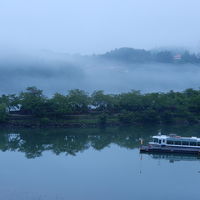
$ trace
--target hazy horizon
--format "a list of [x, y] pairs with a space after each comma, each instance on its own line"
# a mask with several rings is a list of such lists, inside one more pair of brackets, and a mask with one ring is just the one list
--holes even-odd
[[117, 48], [128, 47], [139, 49], [157, 49], [161, 47], [179, 48], [180, 47], [196, 52], [200, 52], [200, 29], [199, 25], [200, 14], [199, 10], [200, 4], [200, 0], [181, 1], [183, 0], [170, 0], [166, 1], [154, 0], [126, 0], [122, 1], [118, 0], [78, 0], [68, 1], [62, 0], [58, 1], [48, 0], [7, 0], [0, 2], [0, 82], [1, 86], [0, 93], [17, 93], [29, 86], [36, 86], [44, 90], [49, 95], [55, 92], [59, 92], [66, 93], [67, 90], [76, 88], [83, 89], [87, 91], [100, 90], [104, 90], [108, 93], [126, 92], [132, 89], [139, 90], [143, 92], [177, 90], [183, 90], [190, 87], [197, 88], [200, 86], [200, 67], [194, 64], [181, 65], [153, 64], [127, 64], [114, 61], [109, 63], [79, 56], [78, 54], [85, 55], [102, 54]]
[[90, 93], [96, 90], [103, 90], [107, 93], [116, 93], [127, 92], [133, 90], [140, 90], [144, 93], [153, 92], [167, 92], [171, 90], [180, 91], [190, 88], [198, 89], [200, 86], [200, 64], [183, 64], [151, 63], [124, 63], [117, 60], [113, 60], [99, 59], [91, 56], [87, 57], [77, 56], [67, 56], [64, 54], [45, 53], [41, 55], [29, 56], [20, 55], [22, 56], [12, 57], [8, 56], [5, 60], [0, 59], [0, 86], [1, 84], [0, 94], [18, 93], [30, 86], [35, 86], [43, 90], [46, 95], [50, 96], [57, 92], [67, 95], [67, 91], [73, 89], [81, 89]]
[[200, 50], [200, 29], [198, 25], [200, 16], [199, 8], [200, 6], [200, 1], [196, 0], [187, 1], [177, 0], [162, 1], [158, 0], [143, 0], [139, 1], [135, 0], [123, 0], [125, 1], [113, 0], [108, 1], [104, 0], [87, 0], [83, 1], [79, 0], [70, 1], [60, 0], [61, 1], [45, 0], [41, 1], [37, 0], [25, 1], [27, 0], [8, 0], [0, 2], [0, 26], [1, 30], [0, 37], [0, 48], [7, 47], [16, 49], [16, 51], [19, 49], [40, 51], [44, 49], [56, 52], [65, 52], [71, 54], [79, 53], [82, 54], [98, 54], [103, 53], [115, 48], [126, 47], [142, 48], [147, 49], [152, 49], [160, 47], [182, 46], [194, 50]]

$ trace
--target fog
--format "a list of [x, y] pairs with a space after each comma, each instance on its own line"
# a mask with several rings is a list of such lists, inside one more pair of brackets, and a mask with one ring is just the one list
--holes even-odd
[[151, 49], [156, 47], [165, 46], [185, 46], [200, 49], [200, 31], [199, 22], [200, 14], [199, 10], [200, 6], [200, 0], [194, 0], [187, 1], [179, 0], [170, 0], [166, 1], [156, 0], [86, 0], [61, 0], [57, 1], [53, 0], [5, 0], [0, 2], [0, 46], [5, 46], [9, 45], [16, 48], [39, 49], [45, 49], [62, 52], [87, 54], [102, 53], [113, 49], [127, 46], [137, 48]]
[[0, 58], [0, 93], [2, 94], [19, 93], [27, 87], [30, 86], [35, 86], [43, 90], [46, 95], [50, 96], [57, 92], [65, 94], [71, 89], [82, 89], [90, 93], [96, 90], [103, 90], [107, 93], [115, 93], [126, 92], [132, 90], [141, 90], [141, 92], [165, 92], [170, 90], [181, 91], [188, 88], [193, 88], [198, 89], [200, 85], [200, 66], [191, 64], [162, 64], [158, 63], [144, 64], [127, 64], [114, 61], [113, 62], [98, 58], [94, 56], [87, 56], [60, 54], [49, 52], [41, 52], [43, 53], [33, 55], [23, 54], [15, 56], [8, 55]]
[[198, 88], [200, 84], [200, 67], [195, 65], [186, 65], [152, 64], [130, 64], [104, 60], [93, 56], [87, 56], [73, 55], [77, 53], [83, 55], [102, 54], [116, 48], [126, 47], [150, 49], [154, 49], [170, 47], [183, 47], [196, 52], [200, 52], [200, 27], [198, 26], [200, 15], [199, 9], [200, 5], [200, 0], [194, 0], [187, 1], [179, 0], [170, 0], [166, 1], [154, 0], [123, 0], [125, 1], [117, 0], [68, 0], [70, 1], [62, 0], [57, 1], [49, 0], [7, 0], [0, 3], [0, 93], [17, 93], [29, 86], [36, 86], [44, 90], [45, 94], [50, 95], [56, 92], [65, 93], [70, 89], [78, 88], [83, 89], [89, 92], [96, 90], [104, 90], [108, 93], [116, 93], [129, 91], [133, 89], [145, 92], [177, 90], [183, 90], [190, 87], [194, 88]]

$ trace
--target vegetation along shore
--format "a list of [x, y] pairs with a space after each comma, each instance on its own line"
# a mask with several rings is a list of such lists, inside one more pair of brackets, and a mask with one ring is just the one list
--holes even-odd
[[170, 91], [166, 93], [161, 93], [157, 92], [153, 93], [147, 93], [143, 94], [139, 91], [132, 90], [130, 92], [118, 94], [106, 94], [102, 91], [95, 91], [91, 94], [79, 89], [71, 90], [65, 95], [57, 93], [50, 97], [46, 97], [43, 93], [43, 91], [35, 87], [29, 87], [24, 91], [19, 94], [3, 95], [0, 96], [0, 122], [1, 126], [16, 127], [53, 127], [87, 127], [108, 126], [112, 126], [128, 124], [145, 124], [149, 123], [154, 124], [196, 124], [200, 123], [200, 90], [186, 89], [185, 91], [179, 92]]

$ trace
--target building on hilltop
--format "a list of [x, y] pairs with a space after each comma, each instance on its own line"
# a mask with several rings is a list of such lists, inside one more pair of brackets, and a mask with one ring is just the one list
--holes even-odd
[[173, 59], [178, 61], [179, 60], [183, 59], [182, 58], [182, 55], [181, 54], [177, 54], [173, 56]]

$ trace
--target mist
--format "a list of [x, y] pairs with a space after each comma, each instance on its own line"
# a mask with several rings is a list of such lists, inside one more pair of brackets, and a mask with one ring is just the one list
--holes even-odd
[[126, 47], [143, 48], [150, 50], [154, 49], [170, 47], [183, 47], [196, 52], [200, 52], [200, 29], [198, 25], [200, 16], [199, 8], [200, 4], [199, 0], [184, 1], [180, 0], [166, 1], [154, 0], [150, 1], [146, 0], [126, 0], [122, 1], [114, 0], [109, 1], [105, 0], [98, 1], [88, 0], [83, 1], [79, 0], [69, 1], [62, 0], [58, 1], [45, 0], [41, 1], [37, 0], [31, 1], [22, 0], [14, 1], [9, 0], [0, 2], [0, 85], [0, 94], [16, 93], [20, 92], [29, 86], [36, 86], [44, 91], [45, 95], [51, 95], [57, 92], [66, 94], [68, 90], [78, 88], [91, 92], [95, 90], [103, 90], [107, 93], [115, 93], [126, 92], [132, 90], [140, 90], [143, 92], [163, 92], [171, 90], [179, 91], [188, 88], [198, 88], [200, 84], [200, 68], [198, 64], [174, 64], [154, 63], [150, 62], [142, 63], [131, 62], [127, 63], [116, 60], [108, 60], [104, 58], [99, 59], [99, 55], [116, 48]]
[[18, 93], [30, 86], [35, 86], [43, 90], [46, 95], [50, 96], [57, 92], [67, 95], [67, 91], [73, 89], [81, 89], [90, 93], [96, 90], [103, 90], [107, 93], [116, 93], [127, 92], [131, 90], [139, 90], [144, 93], [153, 92], [166, 92], [170, 90], [181, 91], [190, 88], [198, 89], [200, 85], [200, 66], [196, 64], [174, 64], [152, 63], [125, 63], [117, 61], [112, 61], [96, 57], [97, 56], [88, 56], [61, 54], [50, 52], [43, 52], [36, 54], [22, 54], [14, 56], [1, 54], [0, 63], [0, 93], [5, 94]]
[[180, 0], [163, 1], [157, 0], [126, 0], [122, 1], [116, 0], [84, 0], [86, 1], [78, 0], [70, 1], [62, 0], [58, 1], [46, 0], [33, 0], [29, 1], [25, 0], [8, 0], [4, 1], [0, 1], [0, 46], [10, 46], [17, 49], [21, 48], [34, 49], [46, 49], [61, 52], [89, 54], [106, 52], [112, 49], [127, 46], [138, 48], [150, 49], [162, 46], [180, 46], [189, 47], [200, 50], [200, 41], [199, 37], [200, 33], [199, 22], [200, 14], [199, 10], [200, 4], [199, 0], [184, 1]]

